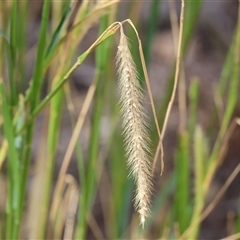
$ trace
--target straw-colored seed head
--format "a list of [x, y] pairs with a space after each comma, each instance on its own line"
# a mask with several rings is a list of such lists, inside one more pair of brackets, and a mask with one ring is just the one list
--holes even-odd
[[120, 31], [120, 43], [118, 47], [117, 57], [118, 79], [118, 85], [120, 93], [121, 111], [123, 122], [123, 133], [125, 138], [126, 154], [131, 171], [136, 183], [135, 207], [139, 213], [141, 224], [144, 225], [146, 217], [149, 215], [149, 210], [151, 191], [152, 186], [151, 179], [151, 173], [149, 159], [149, 140], [147, 128], [147, 118], [142, 105], [143, 96], [137, 75], [135, 63], [132, 58], [127, 39], [121, 26]]

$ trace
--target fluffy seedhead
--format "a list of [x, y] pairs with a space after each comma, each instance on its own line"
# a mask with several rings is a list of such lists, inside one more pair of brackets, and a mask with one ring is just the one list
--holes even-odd
[[120, 94], [121, 112], [123, 123], [123, 132], [125, 140], [126, 154], [131, 172], [135, 180], [136, 184], [135, 207], [139, 213], [142, 226], [144, 226], [145, 220], [149, 213], [150, 200], [152, 184], [151, 181], [151, 171], [149, 159], [150, 152], [148, 147], [150, 141], [148, 136], [147, 123], [147, 118], [142, 104], [143, 102], [143, 96], [137, 74], [136, 67], [129, 49], [128, 41], [121, 26], [120, 31], [120, 42], [118, 48], [117, 57], [118, 79], [118, 86]]

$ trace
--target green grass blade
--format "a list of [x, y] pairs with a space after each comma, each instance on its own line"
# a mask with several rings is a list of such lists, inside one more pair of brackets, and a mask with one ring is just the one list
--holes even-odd
[[[86, 216], [92, 205], [96, 186], [96, 174], [94, 174], [99, 147], [100, 127], [101, 118], [104, 105], [104, 97], [106, 90], [106, 75], [108, 63], [108, 56], [110, 44], [112, 42], [105, 41], [96, 49], [96, 60], [97, 70], [96, 74], [97, 84], [96, 90], [93, 102], [93, 107], [92, 124], [91, 128], [89, 152], [88, 162], [86, 168], [86, 195], [84, 198], [82, 205], [82, 212], [80, 218], [80, 232], [77, 233], [77, 237], [81, 239], [85, 239], [86, 229]], [[106, 17], [102, 17], [100, 27], [100, 34], [108, 27], [108, 18]]]
[[70, 16], [71, 10], [72, 12], [71, 6], [73, 2], [73, 0], [69, 0], [67, 1], [66, 2], [65, 8], [64, 10], [60, 21], [55, 31], [52, 36], [52, 38], [48, 47], [46, 50], [45, 58], [48, 58], [51, 53], [55, 50], [57, 45], [59, 42], [61, 35], [63, 29], [69, 16]]
[[5, 55], [8, 57], [9, 65], [9, 67], [12, 66], [12, 62], [11, 53], [10, 55], [11, 50], [10, 43], [5, 33], [0, 28], [0, 36], [2, 39], [0, 49], [1, 47], [2, 53], [0, 59], [0, 77], [4, 76], [3, 75], [3, 73], [5, 65], [4, 59]]
[[186, 229], [188, 225], [189, 221], [189, 211], [188, 213], [189, 205], [189, 197], [190, 177], [189, 154], [189, 137], [187, 132], [180, 132], [178, 142], [178, 148], [175, 156], [176, 176], [176, 180], [177, 184], [176, 185], [175, 200], [174, 204], [175, 210], [175, 216], [177, 223], [178, 221], [180, 233], [183, 233]]
[[[104, 105], [104, 96], [106, 92], [106, 79], [107, 69], [109, 65], [109, 51], [112, 45], [110, 39], [106, 39], [97, 49], [96, 51], [97, 79], [98, 79], [97, 84], [96, 92], [94, 100], [93, 114], [92, 119], [92, 131], [90, 143], [89, 158], [89, 163], [87, 167], [87, 184], [90, 188], [87, 194], [87, 202], [91, 205], [91, 197], [94, 186], [94, 178], [93, 174], [95, 163], [97, 157], [99, 141], [100, 133], [100, 125], [102, 113]], [[100, 34], [108, 27], [108, 16], [103, 16], [101, 20], [100, 27]]]
[[227, 104], [226, 108], [218, 136], [218, 137], [215, 143], [214, 148], [210, 157], [209, 166], [213, 164], [215, 160], [221, 146], [221, 142], [227, 129], [231, 119], [232, 115], [237, 103], [238, 97], [239, 74], [240, 54], [240, 30], [238, 25], [238, 30], [236, 34], [236, 40], [234, 46], [234, 51], [232, 69], [231, 74], [232, 74], [230, 79], [228, 95]]
[[20, 221], [19, 210], [20, 204], [20, 200], [19, 195], [20, 197], [19, 164], [18, 153], [15, 144], [14, 126], [13, 125], [10, 105], [8, 102], [4, 87], [2, 81], [0, 84], [0, 90], [2, 101], [2, 113], [4, 121], [3, 126], [5, 136], [8, 142], [9, 149], [8, 154], [9, 173], [8, 171], [9, 185], [8, 184], [9, 193], [8, 198], [9, 204], [8, 202], [9, 214], [9, 221], [7, 221], [8, 226], [7, 227], [7, 233], [6, 237], [8, 238], [17, 239], [18, 235]]
[[97, 86], [93, 103], [94, 103], [93, 109], [93, 113], [91, 127], [90, 141], [88, 162], [86, 168], [86, 189], [85, 196], [82, 196], [81, 209], [82, 209], [79, 220], [79, 226], [77, 234], [77, 239], [85, 239], [86, 229], [86, 220], [87, 220], [86, 216], [92, 205], [93, 198], [95, 191], [94, 191], [96, 184], [96, 178], [95, 169], [98, 152], [99, 147], [100, 125], [102, 111], [103, 105], [103, 86], [104, 78], [101, 78], [102, 75], [98, 72], [95, 77], [102, 83], [100, 85], [98, 82]]
[[151, 216], [147, 221], [146, 226], [143, 230], [141, 227], [140, 231], [143, 233], [148, 232], [150, 229], [155, 220], [156, 219], [167, 200], [174, 191], [176, 188], [176, 172], [175, 172], [170, 175], [170, 176], [166, 181], [166, 182], [163, 187], [156, 196], [155, 199], [152, 204], [151, 211], [152, 215]]
[[26, 56], [27, 34], [28, 11], [28, 1], [21, 1], [17, 4], [19, 4], [19, 19], [21, 19], [22, 20], [17, 22], [17, 42], [18, 54], [18, 58], [16, 68], [17, 74], [17, 78], [19, 78], [17, 86], [18, 90], [18, 92], [23, 92], [24, 89], [26, 85]]
[[[207, 156], [206, 151], [206, 140], [203, 133], [201, 127], [197, 126], [195, 131], [194, 140], [194, 155], [195, 161], [194, 165], [195, 179], [195, 195], [194, 193], [195, 199], [194, 208], [192, 217], [191, 222], [194, 223], [200, 217], [202, 210], [204, 206], [204, 202], [205, 196], [203, 186], [203, 182], [205, 174], [205, 168]], [[189, 237], [191, 239], [197, 239], [198, 234], [200, 226], [196, 225], [195, 229], [194, 227]]]
[[115, 239], [119, 239], [126, 238], [124, 235], [125, 230], [130, 223], [129, 222], [130, 217], [129, 212], [131, 205], [131, 200], [133, 196], [134, 189], [134, 185], [132, 179], [128, 179], [128, 174], [126, 160], [124, 153], [125, 151], [123, 145], [123, 137], [119, 131], [115, 131], [112, 137], [112, 141], [110, 141], [115, 143], [111, 145], [109, 158], [111, 159], [110, 163], [111, 175], [112, 190], [113, 200], [113, 211], [114, 215], [112, 221], [113, 225], [111, 228], [111, 238]]
[[17, 51], [16, 53], [17, 45], [17, 0], [14, 0], [13, 3], [11, 15], [10, 38], [10, 57], [9, 74], [10, 93], [10, 97], [11, 105], [13, 106], [16, 104], [17, 100], [17, 96], [16, 83], [14, 78], [15, 76], [16, 66], [16, 57]]
[[[1, 11], [0, 20], [0, 52], [3, 54], [0, 54], [0, 77], [3, 78], [3, 73], [7, 66], [6, 56], [5, 48], [7, 48], [7, 57], [11, 56], [10, 55], [10, 41], [6, 34], [8, 31], [9, 22], [10, 20], [11, 14], [7, 11], [8, 7], [6, 3], [2, 1], [0, 1], [0, 7]], [[10, 64], [11, 63], [7, 64], [10, 65]]]
[[38, 44], [37, 49], [37, 54], [33, 77], [33, 82], [30, 101], [31, 108], [31, 112], [35, 109], [38, 103], [42, 85], [43, 83], [43, 72], [44, 60], [46, 45], [46, 41], [48, 22], [49, 14], [51, 2], [46, 0], [44, 2], [42, 17], [42, 20], [40, 28], [40, 32]]
[[118, 206], [117, 225], [118, 226], [117, 233], [120, 239], [125, 239], [128, 237], [126, 236], [125, 235], [125, 231], [129, 225], [130, 223], [130, 218], [129, 214], [131, 207], [132, 203], [132, 199], [134, 190], [134, 182], [130, 179], [125, 179], [125, 184], [122, 193], [122, 200], [121, 205]]
[[189, 90], [189, 122], [188, 127], [191, 140], [193, 138], [193, 134], [195, 129], [197, 116], [198, 104], [199, 86], [199, 81], [196, 79], [195, 79], [191, 82]]
[[[107, 67], [106, 65], [108, 62], [109, 52], [109, 48], [112, 46], [110, 45], [112, 40], [110, 39], [106, 39], [96, 51], [96, 62], [97, 68], [100, 72], [104, 72], [105, 71]], [[100, 33], [102, 33], [108, 26], [108, 16], [103, 16], [101, 20], [100, 27]]]
[[44, 187], [44, 191], [42, 205], [40, 228], [39, 236], [44, 239], [45, 234], [48, 211], [50, 199], [50, 193], [51, 193], [54, 168], [55, 164], [56, 152], [59, 141], [60, 130], [60, 126], [62, 114], [63, 89], [60, 89], [60, 90], [54, 97], [51, 102], [50, 111], [50, 116], [48, 130], [47, 148], [48, 152], [46, 165], [46, 169]]
[[116, 103], [119, 101], [114, 90], [116, 87], [116, 81], [108, 81], [108, 89], [112, 90], [108, 92], [106, 98], [106, 102], [109, 104], [108, 108], [110, 113], [110, 118], [112, 123], [110, 129], [111, 135], [108, 141], [110, 143], [109, 154], [108, 159], [110, 159], [109, 163], [109, 171], [111, 186], [112, 200], [111, 209], [109, 209], [109, 213], [111, 226], [106, 226], [106, 230], [109, 234], [107, 237], [110, 239], [123, 239], [127, 238], [126, 231], [127, 227], [130, 225], [132, 201], [134, 190], [134, 184], [133, 180], [128, 178], [128, 173], [126, 161], [124, 146], [123, 142], [123, 137], [117, 126], [119, 125], [119, 105]]
[[[40, 32], [37, 50], [37, 54], [35, 66], [34, 71], [31, 93], [30, 94], [30, 113], [32, 113], [36, 107], [38, 103], [42, 85], [43, 81], [43, 69], [44, 57], [46, 45], [46, 38], [48, 23], [49, 12], [50, 8], [51, 2], [47, 0], [45, 0], [44, 3], [43, 7], [42, 20], [40, 28]], [[25, 137], [25, 142], [24, 157], [21, 168], [22, 168], [21, 175], [22, 176], [21, 183], [22, 188], [21, 201], [21, 206], [23, 211], [23, 208], [25, 195], [28, 176], [28, 171], [30, 159], [30, 153], [34, 127], [34, 123], [30, 123], [32, 124], [28, 125]]]
[[[85, 197], [85, 188], [86, 184], [85, 179], [86, 179], [85, 172], [84, 158], [81, 145], [79, 141], [76, 143], [75, 150], [77, 161], [77, 165], [79, 174], [80, 190], [80, 196], [79, 202], [80, 202], [84, 201], [82, 199], [84, 195]], [[69, 102], [72, 101], [71, 98], [70, 89], [69, 84], [68, 84], [65, 89], [65, 97], [67, 100], [68, 104], [68, 108], [70, 116], [71, 123], [72, 127], [72, 131], [73, 131], [75, 126], [76, 126], [77, 120], [75, 119], [74, 112], [71, 110], [75, 109], [73, 108], [69, 105], [73, 103]], [[78, 216], [80, 216], [82, 210], [79, 206], [78, 212]], [[77, 223], [76, 230], [77, 228], [76, 232], [78, 232], [79, 223], [78, 225]]]
[[235, 37], [230, 47], [225, 61], [221, 72], [218, 88], [218, 92], [219, 96], [223, 97], [226, 90], [227, 84], [227, 82], [231, 74], [231, 67], [233, 64], [234, 48], [236, 39], [235, 38], [237, 37]]
[[229, 93], [228, 91], [228, 96], [227, 107], [224, 116], [222, 124], [220, 131], [220, 136], [223, 136], [226, 131], [227, 128], [232, 116], [232, 114], [236, 105], [238, 97], [239, 74], [240, 54], [239, 55], [240, 45], [240, 29], [238, 35], [238, 41], [236, 41], [234, 57], [232, 77], [231, 79]]
[[237, 219], [236, 222], [235, 231], [236, 233], [240, 233], [240, 205], [238, 201], [239, 206], [238, 209]]
[[[44, 239], [45, 236], [45, 231], [47, 227], [47, 219], [48, 211], [50, 200], [50, 196], [52, 185], [53, 175], [57, 148], [59, 141], [61, 117], [62, 117], [62, 109], [63, 91], [62, 87], [55, 95], [51, 100], [50, 109], [50, 113], [48, 130], [47, 149], [48, 150], [46, 166], [46, 171], [44, 187], [44, 192], [42, 201], [41, 214], [41, 218], [39, 230], [39, 236]], [[72, 1], [68, 1], [65, 6], [60, 22], [57, 27], [52, 37], [52, 39], [46, 52], [45, 59], [47, 58], [49, 54], [53, 51], [57, 44], [59, 40], [61, 34], [64, 29], [64, 25], [66, 28], [66, 23], [71, 12], [71, 7]], [[51, 89], [54, 89], [57, 83], [62, 78], [57, 75], [52, 83]], [[69, 65], [70, 60], [68, 60], [66, 64], [64, 64], [64, 68], [59, 70], [60, 71], [59, 75], [65, 73]], [[53, 9], [54, 7], [56, 3], [53, 3]], [[57, 65], [53, 63], [53, 67]], [[70, 55], [68, 59], [71, 59]]]
[[[224, 99], [227, 93], [227, 91], [228, 87], [227, 87], [231, 74], [233, 65], [234, 49], [236, 38], [236, 33], [235, 36], [233, 38], [231, 45], [229, 49], [224, 63], [222, 68], [218, 86], [215, 94], [216, 94], [218, 98], [223, 99]], [[208, 128], [209, 130], [209, 135], [212, 135], [214, 130], [215, 125], [216, 127], [217, 117], [218, 119], [217, 109], [215, 109], [215, 110], [212, 114], [210, 123]]]
[[182, 47], [183, 55], [185, 55], [187, 51], [189, 44], [192, 38], [192, 35], [195, 29], [196, 23], [201, 9], [203, 1], [201, 0], [197, 0], [199, 1], [185, 1], [185, 10], [183, 28], [183, 34]]

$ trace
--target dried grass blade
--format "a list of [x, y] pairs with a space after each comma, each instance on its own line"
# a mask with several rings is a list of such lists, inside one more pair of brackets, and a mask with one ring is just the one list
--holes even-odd
[[[164, 122], [162, 130], [162, 140], [164, 137], [165, 133], [167, 125], [167, 124], [174, 100], [176, 93], [180, 69], [181, 55], [182, 42], [183, 30], [184, 13], [185, 3], [184, 5], [184, 0], [182, 0], [181, 9], [180, 23], [179, 38], [177, 55], [177, 59], [175, 75], [173, 91], [168, 106]], [[161, 139], [158, 144], [157, 150], [155, 155], [153, 164], [153, 168], [155, 167], [159, 152], [158, 153], [158, 149], [160, 149], [160, 145], [162, 144]]]
[[[141, 41], [139, 37], [138, 33], [134, 25], [130, 19], [128, 19], [124, 21], [126, 21], [131, 25], [135, 32], [138, 40], [139, 48], [139, 52], [142, 66], [146, 84], [150, 101], [151, 106], [155, 123], [157, 130], [157, 131], [159, 138], [159, 142], [155, 155], [159, 156], [158, 155], [160, 150], [161, 150], [161, 168], [160, 172], [162, 176], [162, 174], [164, 169], [164, 159], [163, 161], [164, 153], [162, 141], [162, 137], [159, 125], [158, 123], [156, 111], [154, 103], [151, 89], [150, 84], [149, 78], [148, 76], [147, 69], [143, 52]], [[155, 166], [155, 162], [153, 162], [152, 173], [153, 175], [153, 171]]]

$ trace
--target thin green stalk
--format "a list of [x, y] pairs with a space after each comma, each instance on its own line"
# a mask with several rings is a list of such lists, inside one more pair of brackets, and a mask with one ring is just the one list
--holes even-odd
[[218, 93], [220, 97], [224, 97], [224, 93], [226, 92], [227, 84], [230, 74], [231, 76], [231, 71], [233, 64], [234, 48], [236, 40], [236, 35], [233, 39], [232, 43], [227, 54], [227, 56], [224, 63], [221, 73], [218, 88]]
[[[233, 66], [234, 66], [233, 62], [234, 50], [236, 39], [236, 33], [235, 36], [234, 36], [230, 47], [228, 51], [227, 56], [223, 65], [221, 72], [219, 83], [216, 93], [217, 95], [220, 99], [224, 99], [228, 88], [227, 89], [228, 85], [229, 79], [231, 75]], [[217, 114], [217, 110], [215, 109], [211, 117], [211, 121], [208, 128], [209, 135], [212, 135], [214, 130], [214, 128], [216, 125], [218, 115]]]
[[222, 140], [227, 129], [232, 116], [232, 115], [237, 103], [238, 95], [239, 74], [240, 54], [240, 15], [239, 17], [239, 21], [236, 35], [236, 39], [234, 47], [234, 50], [232, 72], [231, 80], [228, 93], [228, 97], [227, 104], [223, 119], [218, 136], [213, 149], [209, 162], [209, 168], [215, 162]]
[[[123, 235], [125, 230], [130, 223], [128, 222], [130, 218], [129, 214], [129, 210], [131, 206], [131, 199], [133, 195], [134, 185], [132, 179], [129, 179], [126, 181], [128, 174], [126, 170], [127, 166], [126, 163], [126, 159], [124, 155], [123, 141], [123, 137], [119, 131], [115, 131], [112, 137], [112, 142], [114, 142], [110, 149], [110, 154], [109, 158], [111, 159], [110, 163], [110, 169], [112, 188], [113, 202], [114, 200], [113, 207], [113, 217], [111, 231], [111, 239], [121, 239], [127, 237]], [[116, 103], [116, 101], [113, 102]]]
[[148, 219], [146, 226], [143, 230], [141, 227], [140, 232], [147, 233], [150, 229], [153, 224], [154, 224], [154, 220], [160, 215], [161, 215], [161, 210], [164, 206], [164, 205], [171, 194], [173, 194], [176, 187], [177, 182], [176, 181], [176, 172], [174, 171], [168, 178], [166, 181], [166, 182], [161, 190], [156, 196], [152, 204], [151, 211], [152, 215], [151, 218]]
[[[121, 133], [118, 128], [116, 130], [116, 125], [119, 119], [119, 107], [117, 103], [119, 101], [116, 95], [116, 91], [109, 91], [106, 97], [110, 114], [110, 118], [113, 124], [109, 129], [112, 134], [109, 138], [109, 142], [115, 144], [111, 144], [109, 150], [109, 160], [110, 158], [109, 164], [110, 172], [109, 170], [110, 177], [112, 197], [113, 204], [110, 205], [109, 211], [111, 226], [108, 227], [108, 234], [107, 238], [112, 239], [122, 239], [127, 238], [125, 231], [130, 224], [130, 211], [132, 204], [131, 200], [133, 195], [134, 189], [134, 183], [132, 179], [128, 179], [128, 173], [126, 170], [127, 166], [125, 161], [126, 159], [123, 153], [125, 152], [123, 144], [123, 137]], [[112, 77], [109, 77], [110, 81], [108, 83], [108, 89], [116, 89], [116, 81], [111, 81]]]
[[[80, 184], [81, 188], [80, 189], [79, 204], [83, 202], [84, 202], [84, 197], [86, 194], [86, 176], [83, 156], [81, 146], [80, 144], [76, 144], [75, 149], [75, 151], [77, 159], [77, 163], [79, 172]], [[77, 27], [76, 27], [75, 31], [71, 39], [73, 39], [73, 43], [69, 52], [69, 59], [72, 59], [72, 55], [73, 57], [75, 53], [75, 46], [78, 42], [78, 37], [82, 30], [84, 24]], [[78, 17], [79, 20], [80, 18], [80, 22], [85, 18], [88, 12], [88, 2], [83, 2], [79, 10]], [[75, 121], [73, 116], [70, 111], [71, 123], [72, 123], [72, 127], [73, 129], [77, 121]], [[82, 209], [80, 205], [78, 212], [78, 215], [80, 219], [81, 217]], [[79, 232], [79, 224], [77, 224], [76, 234], [80, 233]], [[70, 92], [66, 93], [70, 96]], [[80, 61], [79, 65], [82, 63]], [[84, 59], [81, 61], [84, 61], [85, 57]], [[70, 65], [70, 60], [69, 63]]]
[[[3, 27], [5, 26], [3, 26], [5, 21], [3, 20], [4, 18], [3, 14], [4, 13], [0, 14], [0, 50], [2, 54], [0, 56], [0, 78], [3, 78], [4, 61], [4, 50], [3, 45], [4, 41], [3, 37], [4, 39], [3, 29], [4, 31]], [[0, 9], [3, 10], [3, 3], [4, 2], [0, 1]]]
[[[47, 138], [48, 146], [48, 151], [46, 165], [46, 170], [44, 186], [44, 191], [41, 208], [40, 224], [39, 229], [39, 237], [44, 238], [47, 225], [47, 218], [50, 199], [50, 195], [52, 184], [55, 160], [56, 153], [59, 140], [60, 131], [60, 127], [62, 112], [63, 88], [61, 88], [55, 95], [51, 100], [50, 109], [50, 113], [48, 131], [48, 140]], [[52, 39], [46, 52], [46, 58], [53, 51], [55, 46], [58, 41], [66, 23], [71, 12], [71, 5], [72, 1], [70, 0], [66, 3], [62, 18], [61, 17], [61, 5], [57, 2], [53, 2], [53, 20], [52, 18], [53, 26], [52, 26], [55, 30]], [[51, 72], [55, 72], [60, 60], [56, 59], [53, 63], [52, 67]], [[57, 76], [53, 81], [50, 89], [54, 89], [56, 84], [61, 78]], [[60, 74], [65, 75], [62, 73], [65, 73], [70, 61], [68, 59], [68, 64], [64, 65], [63, 69], [60, 70]], [[61, 19], [58, 24], [58, 19]]]
[[196, 26], [197, 21], [202, 5], [203, 1], [201, 0], [197, 0], [199, 1], [186, 1], [185, 4], [185, 13], [183, 26], [183, 35], [182, 48], [183, 56], [185, 55], [189, 46], [189, 44], [192, 39], [192, 35], [195, 29], [195, 24]]
[[[10, 187], [9, 188], [9, 192], [7, 197], [6, 210], [6, 228], [5, 228], [6, 230], [5, 235], [6, 239], [11, 239], [12, 237], [12, 229], [13, 215], [11, 207], [12, 197], [12, 193]], [[12, 186], [13, 184], [11, 180], [11, 178], [8, 182], [9, 186]], [[10, 179], [10, 176], [9, 177]]]
[[190, 85], [189, 92], [189, 122], [188, 126], [190, 137], [191, 140], [193, 138], [194, 130], [196, 125], [197, 113], [198, 103], [199, 87], [199, 83], [197, 79], [193, 79], [193, 80]]
[[96, 183], [95, 169], [97, 156], [99, 147], [100, 127], [101, 116], [102, 114], [102, 109], [104, 105], [103, 103], [104, 77], [98, 72], [96, 73], [97, 85], [95, 95], [93, 103], [93, 111], [91, 131], [90, 140], [89, 153], [88, 160], [86, 168], [86, 189], [85, 196], [82, 196], [82, 200], [81, 207], [82, 211], [80, 212], [79, 227], [77, 234], [77, 239], [85, 239], [86, 229], [86, 225], [87, 215], [92, 205], [92, 201], [94, 193], [94, 190]]
[[4, 121], [3, 125], [4, 133], [8, 142], [9, 149], [8, 154], [8, 162], [9, 166], [8, 173], [8, 190], [9, 190], [8, 194], [7, 213], [8, 217], [7, 218], [7, 232], [6, 237], [11, 239], [17, 239], [18, 235], [20, 220], [19, 210], [20, 206], [20, 187], [19, 182], [20, 184], [19, 178], [20, 180], [19, 171], [19, 163], [18, 154], [17, 150], [15, 146], [15, 139], [14, 130], [11, 113], [11, 108], [8, 102], [4, 87], [2, 81], [0, 84], [0, 90], [2, 101], [2, 112]]
[[44, 239], [45, 230], [47, 226], [46, 224], [50, 198], [50, 194], [52, 186], [52, 177], [54, 169], [54, 165], [55, 161], [54, 160], [56, 156], [56, 152], [58, 144], [59, 141], [58, 141], [60, 133], [60, 128], [59, 130], [61, 120], [62, 112], [62, 105], [63, 89], [60, 89], [56, 95], [54, 97], [51, 102], [50, 111], [50, 116], [48, 130], [48, 154], [46, 164], [46, 170], [44, 188], [43, 200], [42, 205], [42, 209], [41, 214], [42, 212], [40, 227], [40, 237]]
[[[86, 174], [87, 176], [86, 166], [84, 165], [84, 161], [81, 146], [80, 144], [76, 144], [75, 150], [76, 152], [78, 167], [79, 172], [80, 188], [79, 204], [78, 215], [78, 222], [75, 233], [75, 239], [79, 239], [80, 236], [84, 235], [85, 227], [86, 215], [82, 214], [82, 210], [85, 211], [85, 202], [87, 191]], [[78, 14], [80, 19], [85, 20], [88, 15], [90, 9], [89, 8], [89, 2], [85, 1], [84, 0]], [[84, 24], [80, 25], [77, 23], [76, 25], [78, 26], [76, 30], [75, 37], [78, 36], [81, 31]], [[73, 117], [71, 118], [72, 122], [72, 126], [74, 129], [75, 123]], [[93, 79], [96, 80], [97, 82], [97, 79]]]
[[106, 87], [105, 80], [106, 78], [104, 73], [97, 72], [96, 75], [97, 80], [98, 78], [98, 82], [94, 99], [93, 104], [94, 104], [93, 111], [92, 121], [91, 134], [90, 141], [89, 154], [88, 161], [86, 169], [86, 189], [87, 189], [85, 202], [86, 200], [86, 213], [89, 211], [92, 205], [93, 201], [94, 192], [96, 185], [96, 174], [93, 173], [96, 171], [95, 165], [96, 167], [96, 161], [98, 153], [99, 147], [100, 130], [100, 126], [104, 104], [104, 97]]
[[117, 207], [118, 207], [117, 223], [118, 229], [116, 230], [118, 230], [117, 234], [118, 234], [120, 239], [127, 239], [126, 230], [128, 226], [129, 226], [131, 222], [130, 221], [131, 219], [129, 215], [130, 215], [130, 212], [132, 204], [132, 200], [134, 189], [134, 183], [132, 180], [128, 179], [125, 178], [125, 183], [122, 190], [122, 200]]
[[[223, 136], [226, 131], [226, 130], [231, 119], [232, 114], [236, 105], [238, 97], [238, 91], [239, 73], [240, 55], [239, 50], [240, 52], [240, 30], [238, 30], [236, 44], [234, 50], [234, 56], [232, 77], [230, 85], [230, 90], [229, 88], [228, 96], [227, 107], [224, 116], [221, 129], [220, 130], [220, 136]], [[239, 27], [240, 29], [240, 25], [239, 23]]]
[[238, 233], [240, 232], [240, 205], [238, 200], [238, 209], [237, 220], [236, 221], [235, 232]]
[[[80, 192], [79, 201], [78, 218], [79, 218], [78, 223], [76, 227], [76, 237], [79, 235], [81, 235], [81, 227], [84, 227], [79, 223], [81, 223], [82, 209], [80, 206], [82, 207], [84, 203], [84, 201], [86, 194], [86, 168], [84, 164], [84, 161], [81, 147], [80, 143], [78, 144], [76, 144], [75, 150], [77, 159], [77, 163], [78, 167], [80, 184]], [[75, 122], [74, 124], [72, 119], [72, 127], [74, 130]], [[83, 221], [85, 219], [82, 219], [82, 223]], [[78, 239], [77, 237], [76, 239]]]
[[[90, 139], [89, 153], [88, 160], [86, 168], [86, 189], [85, 196], [83, 196], [83, 202], [81, 203], [82, 211], [80, 214], [80, 218], [79, 222], [80, 226], [79, 228], [79, 232], [77, 232], [77, 238], [81, 239], [85, 239], [86, 229], [86, 223], [88, 211], [91, 209], [93, 201], [94, 192], [96, 185], [96, 177], [94, 173], [96, 169], [95, 169], [99, 146], [100, 128], [101, 118], [104, 105], [104, 96], [106, 89], [106, 74], [105, 74], [108, 64], [108, 52], [110, 41], [104, 41], [102, 45], [97, 48], [96, 57], [97, 70], [96, 74], [97, 84], [95, 95], [93, 103], [93, 108], [92, 123]], [[100, 32], [107, 28], [108, 24], [108, 19], [106, 16], [101, 18]]]
[[[48, 130], [48, 153], [46, 165], [46, 171], [44, 185], [44, 191], [42, 204], [41, 209], [42, 207], [41, 215], [40, 230], [39, 234], [40, 238], [44, 238], [45, 236], [45, 232], [48, 225], [47, 224], [47, 218], [49, 206], [51, 189], [52, 189], [52, 184], [55, 160], [58, 143], [59, 143], [60, 127], [62, 112], [63, 89], [60, 89], [56, 95], [54, 97], [51, 102], [50, 111], [50, 116]], [[53, 86], [54, 88], [54, 84], [53, 82]]]
[[31, 114], [33, 111], [36, 107], [38, 103], [44, 78], [43, 77], [43, 70], [45, 53], [46, 45], [46, 41], [48, 22], [49, 14], [51, 2], [47, 0], [44, 1], [42, 16], [39, 39], [38, 43], [37, 52], [36, 62], [34, 70], [32, 86], [30, 97], [30, 102], [31, 110], [30, 108]]
[[16, 62], [17, 38], [17, 0], [14, 0], [13, 2], [11, 16], [10, 36], [10, 60], [9, 71], [10, 97], [11, 105], [13, 106], [15, 105], [17, 101], [17, 97], [16, 84], [14, 77], [15, 77], [16, 66]]
[[[33, 79], [33, 83], [30, 95], [30, 113], [32, 114], [38, 103], [42, 85], [43, 81], [43, 67], [46, 44], [46, 38], [48, 23], [49, 12], [50, 8], [51, 2], [47, 0], [44, 1], [42, 16], [42, 19], [38, 44], [37, 51], [36, 63], [35, 65]], [[22, 175], [21, 184], [21, 216], [23, 210], [28, 176], [28, 171], [30, 159], [31, 144], [32, 142], [34, 127], [34, 121], [26, 129], [25, 141], [24, 158], [21, 164], [21, 177]]]
[[[204, 206], [204, 201], [205, 197], [203, 189], [203, 183], [205, 172], [205, 164], [206, 164], [205, 160], [207, 159], [206, 152], [206, 140], [202, 131], [200, 127], [198, 126], [197, 126], [195, 131], [194, 142], [194, 155], [195, 161], [194, 165], [195, 179], [195, 199], [194, 208], [191, 221], [193, 223], [200, 217], [202, 210]], [[189, 239], [197, 239], [198, 234], [200, 227], [198, 224], [192, 231], [190, 235], [189, 234]]]
[[52, 97], [56, 95], [59, 90], [60, 92], [60, 90], [64, 84], [69, 78], [71, 74], [75, 71], [82, 62], [77, 61], [66, 74], [62, 79], [55, 84], [55, 88], [51, 90], [49, 94], [39, 103], [33, 111], [31, 116], [29, 118], [29, 122], [32, 122], [34, 119], [41, 111], [47, 104], [52, 98]]
[[[60, 16], [56, 16], [55, 19], [54, 17], [55, 23], [59, 17], [60, 18], [60, 22], [59, 23], [56, 27], [56, 29], [53, 34], [49, 46], [48, 44], [48, 49], [47, 47], [45, 57], [47, 60], [49, 56], [54, 53], [55, 50], [60, 41], [60, 36], [61, 38], [62, 31], [66, 25], [68, 18], [69, 20], [69, 15], [70, 15], [72, 11], [71, 7], [73, 0], [68, 0], [65, 4], [64, 10], [62, 14], [62, 15], [61, 19]], [[53, 9], [53, 16], [55, 16], [56, 12], [57, 11]], [[57, 3], [58, 6], [61, 3]]]
[[21, 19], [21, 21], [18, 21], [18, 38], [17, 45], [18, 43], [19, 54], [17, 68], [17, 75], [21, 77], [20, 78], [17, 87], [18, 85], [19, 90], [23, 91], [26, 83], [25, 81], [26, 79], [26, 71], [25, 73], [26, 65], [26, 59], [25, 54], [26, 56], [26, 46], [27, 40], [26, 42], [27, 34], [27, 27], [28, 5], [28, 1], [19, 1], [19, 19]]
[[[82, 203], [84, 201], [84, 197], [86, 194], [86, 181], [85, 183], [86, 175], [86, 170], [84, 164], [84, 160], [81, 146], [80, 142], [77, 142], [75, 147], [75, 151], [77, 160], [77, 165], [79, 173], [80, 190], [79, 203], [78, 215], [80, 218], [82, 210], [80, 203]], [[69, 84], [67, 84], [65, 88], [65, 95], [67, 100], [70, 117], [71, 120], [72, 130], [74, 130], [74, 126], [75, 128], [77, 122], [74, 116], [74, 112], [73, 111], [74, 107], [71, 107], [70, 104], [72, 104], [71, 101], [70, 97], [71, 97], [69, 86]], [[80, 231], [79, 228], [80, 226], [81, 225], [77, 224], [75, 233], [77, 233]]]
[[175, 160], [176, 168], [176, 176], [177, 180], [174, 206], [175, 208], [175, 213], [176, 221], [178, 222], [179, 226], [180, 233], [183, 233], [186, 229], [188, 225], [189, 221], [189, 216], [190, 216], [188, 211], [189, 205], [189, 197], [190, 177], [189, 154], [189, 137], [187, 132], [180, 132], [179, 135], [178, 144], [178, 148], [176, 154]]

